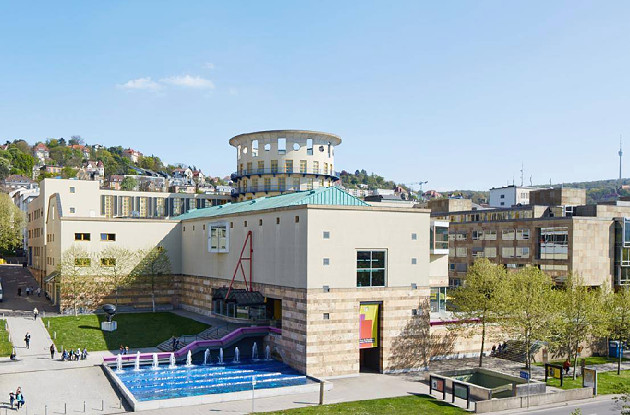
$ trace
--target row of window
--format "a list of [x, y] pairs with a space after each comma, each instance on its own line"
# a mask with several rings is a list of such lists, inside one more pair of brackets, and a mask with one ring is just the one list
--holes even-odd
[[[501, 229], [501, 240], [530, 240], [530, 229], [526, 228], [521, 228], [519, 229]], [[473, 230], [471, 233], [471, 240], [497, 240], [497, 230]], [[463, 231], [451, 231], [449, 234], [449, 240], [467, 240], [467, 232]]]
[[41, 236], [42, 236], [43, 230], [43, 228], [35, 228], [33, 229], [28, 231], [28, 235], [29, 239], [32, 238], [37, 238]]
[[[75, 258], [74, 261], [74, 265], [78, 267], [89, 267], [93, 264], [91, 258]], [[116, 265], [116, 258], [100, 258], [100, 265], [103, 266], [108, 267], [112, 267]]]
[[326, 162], [322, 164], [320, 169], [320, 161], [313, 161], [310, 170], [308, 167], [308, 160], [299, 160], [299, 170], [295, 170], [294, 160], [284, 160], [284, 165], [279, 167], [278, 160], [271, 160], [269, 170], [265, 166], [265, 161], [262, 160], [257, 162], [255, 167], [252, 162], [248, 162], [245, 164], [240, 163], [238, 172], [240, 175], [285, 173], [320, 174], [328, 175], [329, 173], [333, 175], [333, 165]]
[[28, 222], [30, 222], [38, 219], [43, 216], [43, 209], [38, 209], [28, 214]]
[[[287, 138], [278, 138], [276, 143], [277, 145], [277, 152], [282, 155], [286, 154], [287, 148]], [[252, 140], [251, 145], [251, 151], [252, 157], [259, 157], [259, 140]], [[327, 148], [329, 158], [335, 153], [332, 146], [329, 142], [327, 146], [319, 145], [317, 148], [320, 153], [326, 152], [326, 146]], [[313, 139], [306, 139], [306, 151], [307, 155], [313, 155], [314, 148], [313, 145]], [[242, 154], [245, 155], [249, 152], [249, 147], [238, 145], [237, 150], [237, 158], [240, 159]], [[295, 141], [292, 146], [293, 151], [299, 151], [302, 146]], [[269, 153], [271, 150], [271, 143], [266, 143], [263, 147], [264, 151]]]
[[[77, 241], [90, 241], [91, 239], [91, 234], [89, 233], [75, 233], [74, 236], [74, 240]], [[103, 241], [116, 241], [116, 234], [112, 233], [101, 233], [100, 236], [100, 240]]]
[[[501, 247], [501, 256], [504, 258], [530, 258], [530, 247]], [[472, 247], [471, 252], [473, 258], [483, 257], [490, 258], [495, 258], [497, 255], [497, 247]], [[449, 257], [467, 258], [468, 254], [468, 249], [464, 247], [449, 248]]]

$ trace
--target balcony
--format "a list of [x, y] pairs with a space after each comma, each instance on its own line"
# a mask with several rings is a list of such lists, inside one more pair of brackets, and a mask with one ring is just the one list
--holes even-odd
[[312, 190], [314, 189], [305, 185], [300, 186], [286, 185], [285, 186], [271, 185], [269, 186], [259, 185], [257, 186], [237, 187], [233, 188], [232, 192], [232, 196], [237, 196], [240, 194], [250, 193], [265, 192], [269, 193], [272, 192], [292, 192]]
[[322, 169], [299, 169], [291, 168], [287, 169], [283, 167], [270, 169], [272, 168], [259, 169], [255, 168], [249, 169], [245, 169], [235, 172], [230, 175], [232, 182], [243, 177], [259, 176], [268, 175], [276, 176], [275, 175], [283, 174], [281, 175], [323, 176], [337, 180], [339, 177], [339, 172], [331, 171], [326, 172]]

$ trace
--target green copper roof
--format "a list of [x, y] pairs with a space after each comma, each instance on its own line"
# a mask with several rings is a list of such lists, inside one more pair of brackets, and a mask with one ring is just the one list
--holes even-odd
[[207, 208], [195, 209], [171, 219], [178, 220], [186, 220], [219, 216], [269, 209], [310, 204], [315, 205], [354, 206], [371, 206], [359, 199], [336, 187], [324, 187], [318, 189], [303, 191], [268, 197], [262, 197], [255, 199], [241, 202], [224, 204]]

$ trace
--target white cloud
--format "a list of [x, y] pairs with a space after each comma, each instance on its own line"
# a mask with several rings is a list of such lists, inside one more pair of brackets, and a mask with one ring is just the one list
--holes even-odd
[[149, 77], [144, 78], [132, 79], [123, 84], [116, 85], [120, 88], [130, 90], [157, 90], [161, 88], [161, 87], [158, 83], [154, 81]]
[[203, 65], [205, 67], [203, 68], [210, 69], [214, 69], [215, 67], [216, 66], [212, 63], [208, 62]]
[[166, 84], [183, 87], [201, 89], [214, 89], [214, 83], [210, 80], [198, 76], [184, 75], [179, 75], [161, 79], [160, 82]]

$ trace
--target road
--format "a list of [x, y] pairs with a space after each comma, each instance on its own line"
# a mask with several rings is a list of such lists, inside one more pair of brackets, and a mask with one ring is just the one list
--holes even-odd
[[493, 415], [533, 414], [540, 415], [571, 415], [577, 409], [581, 409], [581, 415], [620, 415], [620, 406], [614, 402], [612, 394], [605, 396], [600, 396], [596, 398], [583, 401], [577, 401], [567, 404], [560, 404], [543, 408], [539, 407], [535, 407], [528, 410], [524, 409], [495, 412], [489, 413]]

